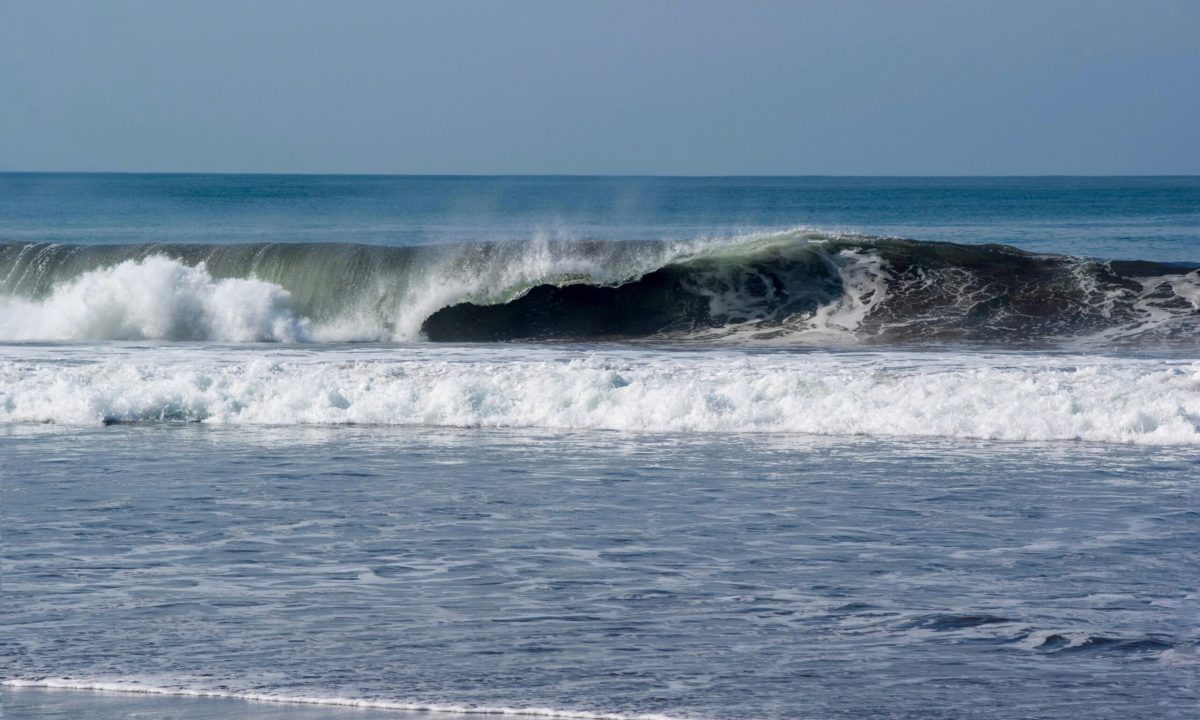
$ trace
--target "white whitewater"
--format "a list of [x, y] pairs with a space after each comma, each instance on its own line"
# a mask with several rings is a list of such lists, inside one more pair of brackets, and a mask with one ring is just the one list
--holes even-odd
[[56, 287], [48, 297], [34, 300], [16, 296], [0, 297], [0, 339], [12, 341], [47, 340], [209, 340], [229, 342], [296, 342], [312, 340], [311, 322], [291, 311], [291, 294], [282, 287], [254, 278], [213, 279], [203, 263], [193, 267], [163, 256], [154, 256], [141, 260], [127, 260], [110, 267], [93, 270]]
[[762, 432], [837, 435], [958, 437], [1022, 441], [1076, 440], [1157, 445], [1200, 445], [1200, 361], [1066, 354], [868, 351], [776, 352], [695, 351], [584, 347], [403, 345], [312, 350], [299, 346], [117, 346], [11, 346], [0, 364], [0, 421], [90, 425], [119, 422], [196, 422], [243, 425], [337, 424], [580, 429], [663, 432]]

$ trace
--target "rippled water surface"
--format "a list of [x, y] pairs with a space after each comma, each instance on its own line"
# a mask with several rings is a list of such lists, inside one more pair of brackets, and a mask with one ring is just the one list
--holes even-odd
[[1197, 655], [1200, 460], [1193, 451], [1075, 443], [1033, 444], [754, 436], [279, 427], [254, 430], [186, 425], [115, 426], [73, 430], [12, 424], [2, 432], [6, 675], [247, 694], [357, 698], [397, 704], [547, 708], [714, 718], [1035, 717], [1187, 718], [1196, 714], [1200, 659]]

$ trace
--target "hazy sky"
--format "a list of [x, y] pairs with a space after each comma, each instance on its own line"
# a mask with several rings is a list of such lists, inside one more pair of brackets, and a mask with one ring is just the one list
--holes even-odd
[[0, 0], [0, 170], [473, 173], [823, 174], [1200, 174], [1200, 0], [887, 1], [551, 2], [178, 1], [174, 0], [81, 2]]

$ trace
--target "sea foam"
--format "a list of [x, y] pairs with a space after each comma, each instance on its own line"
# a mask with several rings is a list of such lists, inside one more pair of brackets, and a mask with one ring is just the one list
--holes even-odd
[[56, 287], [49, 296], [37, 300], [14, 296], [0, 296], [0, 338], [7, 340], [206, 340], [228, 342], [276, 341], [289, 343], [311, 339], [311, 322], [291, 311], [291, 294], [280, 286], [254, 278], [213, 279], [202, 262], [194, 267], [163, 256], [153, 256], [138, 260], [127, 260], [110, 267], [92, 270]]
[[676, 720], [671, 716], [654, 713], [610, 713], [536, 707], [484, 706], [478, 705], [328, 696], [310, 696], [257, 692], [237, 692], [196, 688], [179, 688], [156, 686], [133, 681], [96, 681], [67, 678], [5, 679], [0, 684], [12, 688], [33, 688], [199, 698], [215, 698], [298, 705], [387, 710], [443, 714], [561, 718], [567, 720]]
[[160, 357], [146, 350], [101, 360], [39, 359], [36, 351], [0, 362], [0, 421], [87, 424], [123, 422], [190, 422], [282, 425], [341, 424], [580, 429], [659, 432], [768, 432], [830, 435], [923, 436], [1012, 440], [1078, 440], [1159, 445], [1200, 443], [1200, 362], [1073, 355], [876, 352], [749, 353], [708, 351], [565, 349], [532, 346], [499, 348], [416, 345], [353, 351], [164, 350]]

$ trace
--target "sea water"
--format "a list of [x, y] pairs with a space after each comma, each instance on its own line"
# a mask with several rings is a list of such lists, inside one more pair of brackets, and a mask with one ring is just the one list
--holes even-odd
[[[1190, 178], [886, 179], [798, 178], [445, 178], [0, 175], [0, 430], [3, 536], [3, 694], [7, 716], [336, 717], [344, 711], [520, 712], [569, 716], [723, 718], [1195, 717], [1200, 702], [1200, 180]], [[246, 700], [296, 702], [271, 715]]]

